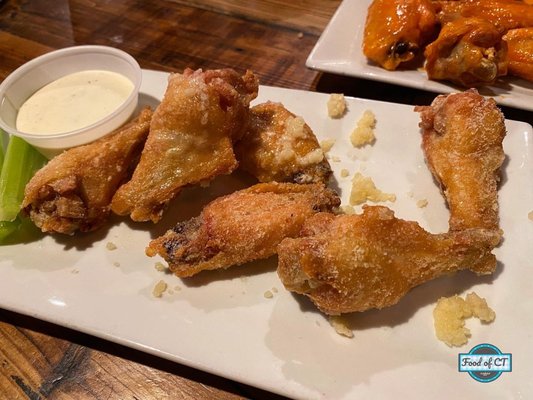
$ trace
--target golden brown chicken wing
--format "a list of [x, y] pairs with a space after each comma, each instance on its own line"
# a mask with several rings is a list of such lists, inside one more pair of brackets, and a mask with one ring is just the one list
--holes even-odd
[[148, 256], [159, 254], [168, 262], [170, 270], [180, 277], [191, 276], [203, 270], [210, 270], [229, 267], [250, 261], [267, 258], [275, 254], [277, 246], [284, 238], [297, 235], [306, 219], [320, 211], [329, 211], [341, 203], [335, 192], [320, 184], [262, 183], [217, 199], [206, 206], [198, 217], [179, 223], [165, 234], [151, 242], [145, 251]]
[[309, 219], [302, 230], [302, 237], [284, 239], [278, 247], [278, 274], [286, 289], [308, 296], [320, 310], [328, 314], [338, 314], [391, 306], [395, 304], [412, 288], [437, 277], [468, 268], [478, 274], [491, 274], [496, 266], [496, 258], [490, 253], [499, 240], [499, 233], [493, 230], [475, 229], [439, 234], [428, 233], [415, 222], [406, 221], [396, 218], [391, 210], [382, 206], [365, 206], [361, 215], [335, 215], [328, 213], [319, 213]]
[[77, 230], [84, 232], [95, 230], [103, 224], [109, 216], [111, 199], [118, 187], [129, 178], [142, 150], [143, 145], [147, 137], [152, 113], [150, 109], [144, 109], [137, 119], [107, 136], [90, 144], [68, 150], [57, 156], [35, 174], [26, 187], [22, 208], [43, 232], [54, 232], [66, 234], [72, 234]]
[[466, 87], [471, 87], [494, 83], [498, 77], [507, 74], [507, 48], [506, 43], [502, 41], [502, 34], [490, 23], [480, 18], [460, 18], [444, 25], [437, 39], [426, 47], [424, 54], [426, 58], [425, 68], [429, 79], [438, 80], [447, 80]]
[[502, 34], [511, 29], [533, 26], [533, 6], [524, 2], [507, 0], [466, 0], [462, 1], [438, 1], [434, 2], [437, 12], [437, 16], [442, 25], [443, 25], [462, 17], [476, 17], [485, 20], [495, 26], [499, 31]]
[[499, 229], [498, 202], [497, 190], [500, 169], [505, 157], [502, 145], [506, 132], [503, 115], [493, 99], [485, 99], [473, 89], [462, 93], [438, 96], [430, 106], [415, 107], [415, 111], [421, 112], [422, 145], [428, 165], [434, 177], [440, 184], [447, 201], [450, 211], [449, 225], [451, 230], [475, 228]]
[[503, 37], [508, 47], [508, 59], [509, 63], [508, 68], [508, 72], [513, 75], [533, 82], [533, 27], [509, 30]]
[[252, 174], [261, 182], [271, 182], [322, 183], [326, 184], [332, 172], [317, 139], [311, 129], [302, 118], [295, 115], [289, 111], [280, 103], [267, 102], [256, 106], [250, 109], [250, 124], [245, 134], [235, 147], [236, 152], [241, 168]]
[[363, 52], [367, 58], [388, 70], [394, 70], [401, 64], [413, 60], [417, 55], [422, 54], [424, 45], [430, 41], [436, 34], [438, 26], [434, 8], [430, 0], [374, 0], [368, 9], [363, 39]]
[[218, 175], [231, 173], [237, 165], [233, 150], [233, 141], [239, 139], [243, 132], [248, 119], [249, 103], [257, 95], [258, 87], [257, 78], [249, 71], [242, 77], [231, 69], [201, 71], [186, 69], [183, 74], [171, 74], [163, 100], [154, 113], [149, 135], [139, 163], [131, 180], [119, 189], [112, 202], [112, 210], [119, 215], [129, 215], [135, 221], [159, 220], [166, 206], [181, 190], [185, 185], [208, 181]]

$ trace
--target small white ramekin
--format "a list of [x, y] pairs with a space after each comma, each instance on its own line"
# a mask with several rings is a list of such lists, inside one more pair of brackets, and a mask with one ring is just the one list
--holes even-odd
[[[141, 68], [133, 57], [121, 50], [112, 47], [93, 45], [85, 45], [66, 48], [45, 54], [26, 63], [10, 74], [0, 85], [0, 127], [11, 135], [19, 136], [35, 147], [46, 156], [50, 158], [69, 148], [89, 143], [109, 133], [123, 124], [129, 119], [137, 106], [142, 76]], [[66, 75], [85, 70], [105, 70], [121, 74], [131, 80], [134, 86], [132, 93], [118, 109], [97, 122], [83, 128], [64, 133], [40, 135], [21, 132], [16, 129], [16, 120], [18, 111], [21, 106], [31, 95], [44, 86]]]

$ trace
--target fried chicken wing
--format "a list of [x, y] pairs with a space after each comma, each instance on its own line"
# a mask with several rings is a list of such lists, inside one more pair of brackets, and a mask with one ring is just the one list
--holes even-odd
[[103, 224], [109, 216], [111, 199], [118, 187], [129, 178], [139, 157], [148, 134], [152, 111], [146, 108], [134, 121], [106, 136], [90, 144], [70, 149], [55, 157], [46, 165], [36, 173], [26, 186], [22, 209], [43, 232], [53, 232], [67, 234], [72, 234], [77, 230], [84, 232], [95, 230]]
[[166, 206], [186, 185], [208, 181], [217, 175], [230, 173], [238, 166], [233, 151], [233, 141], [238, 140], [243, 133], [248, 119], [249, 105], [250, 101], [257, 96], [258, 86], [257, 78], [249, 71], [242, 77], [230, 69], [201, 71], [186, 69], [183, 74], [171, 74], [166, 92], [162, 101], [154, 113], [148, 138], [139, 163], [131, 180], [119, 189], [112, 202], [112, 211], [120, 215], [129, 215], [135, 221], [159, 220]]
[[505, 158], [502, 143], [506, 133], [503, 115], [493, 99], [485, 99], [474, 89], [461, 93], [438, 96], [430, 106], [415, 107], [415, 111], [421, 112], [422, 144], [427, 163], [434, 177], [440, 184], [450, 209], [449, 225], [451, 230], [474, 228], [499, 229], [498, 200], [497, 192], [500, 168]]
[[463, 1], [440, 1], [434, 2], [437, 13], [437, 17], [443, 26], [448, 23], [462, 17], [475, 17], [480, 18], [489, 22], [497, 28], [502, 34], [511, 29], [533, 26], [533, 6], [524, 2], [504, 0], [467, 0]]
[[311, 129], [302, 118], [295, 115], [289, 111], [281, 103], [268, 102], [252, 107], [250, 111], [250, 124], [244, 136], [237, 144], [235, 149], [241, 168], [255, 176], [261, 182], [272, 182], [270, 181], [305, 183], [327, 183], [332, 172], [317, 139]]
[[496, 266], [496, 260], [491, 251], [499, 240], [499, 232], [493, 230], [475, 229], [439, 234], [428, 233], [416, 223], [396, 218], [391, 210], [382, 206], [364, 206], [362, 214], [338, 215], [319, 213], [309, 219], [302, 230], [302, 237], [284, 239], [278, 247], [278, 275], [288, 290], [308, 296], [322, 312], [332, 315], [366, 310], [375, 308], [379, 309], [394, 305], [412, 288], [437, 277], [468, 268], [478, 274], [491, 274]]
[[162, 236], [150, 242], [146, 250], [147, 255], [152, 256], [159, 254], [168, 262], [170, 270], [180, 277], [191, 276], [203, 270], [210, 270], [229, 267], [250, 261], [267, 258], [275, 254], [277, 246], [284, 238], [297, 235], [306, 219], [320, 211], [329, 211], [340, 204], [340, 200], [335, 192], [320, 184], [303, 185], [291, 183], [261, 183], [251, 187], [217, 199], [207, 205], [199, 216], [178, 224]]
[[463, 86], [470, 87], [494, 83], [499, 76], [507, 75], [507, 45], [502, 40], [502, 35], [491, 23], [479, 18], [460, 18], [445, 25], [442, 29], [437, 39], [426, 47], [424, 54], [426, 58], [425, 68], [429, 79], [438, 80], [447, 80]]
[[368, 9], [363, 39], [363, 52], [367, 58], [388, 70], [394, 70], [401, 64], [413, 60], [417, 55], [422, 53], [424, 45], [434, 38], [438, 29], [437, 20], [434, 8], [430, 0], [374, 0]]
[[533, 27], [526, 28], [514, 29], [507, 32], [503, 38], [508, 47], [508, 59], [509, 63], [508, 68], [509, 73], [513, 75], [527, 80], [533, 82]]

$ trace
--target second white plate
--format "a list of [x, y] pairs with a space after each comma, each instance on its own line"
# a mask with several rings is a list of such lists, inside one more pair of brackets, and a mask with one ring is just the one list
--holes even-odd
[[[310, 54], [306, 62], [307, 67], [321, 71], [385, 82], [440, 93], [450, 93], [460, 91], [458, 87], [444, 83], [428, 80], [426, 72], [418, 70], [408, 70], [388, 71], [369, 62], [362, 52], [361, 47], [367, 10], [372, 0], [344, 0], [339, 7]], [[508, 76], [503, 78], [497, 85], [484, 87], [479, 89], [484, 96], [491, 97], [500, 104], [533, 111], [533, 83], [520, 79]]]

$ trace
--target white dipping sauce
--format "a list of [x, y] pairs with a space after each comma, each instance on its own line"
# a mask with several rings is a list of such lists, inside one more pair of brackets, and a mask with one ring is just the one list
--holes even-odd
[[54, 81], [35, 92], [19, 109], [16, 122], [16, 129], [22, 132], [36, 134], [48, 134], [63, 133], [86, 127], [102, 119], [113, 112], [123, 104], [134, 89], [134, 85], [129, 79], [122, 75], [114, 72], [98, 70], [88, 70], [67, 75]]

